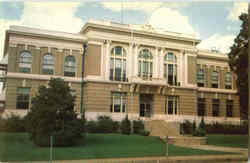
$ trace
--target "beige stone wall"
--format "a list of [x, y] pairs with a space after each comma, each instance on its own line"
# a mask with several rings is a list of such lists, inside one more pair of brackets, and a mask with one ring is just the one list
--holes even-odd
[[[29, 87], [31, 92], [30, 93], [30, 108], [31, 106], [31, 99], [37, 94], [39, 86], [43, 85], [47, 85], [48, 81], [44, 80], [36, 80], [28, 79], [23, 79], [7, 78], [6, 98], [6, 109], [16, 109], [16, 92], [18, 87]], [[80, 110], [80, 83], [72, 83], [71, 86], [72, 89], [76, 90], [76, 91], [75, 110], [78, 111]], [[25, 82], [23, 81], [25, 80]], [[23, 84], [25, 83], [25, 85]]]
[[88, 45], [87, 50], [85, 58], [85, 62], [84, 69], [86, 70], [84, 75], [86, 76], [89, 75], [95, 75], [100, 76], [101, 74], [101, 54], [102, 56], [101, 49], [101, 45], [89, 44]]
[[197, 67], [196, 57], [194, 56], [188, 56], [188, 83], [191, 84], [196, 84], [196, 65]]

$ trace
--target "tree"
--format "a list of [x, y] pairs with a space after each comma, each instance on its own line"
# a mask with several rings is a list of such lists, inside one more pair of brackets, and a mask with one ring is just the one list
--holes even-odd
[[236, 84], [238, 89], [240, 108], [240, 115], [242, 119], [248, 119], [248, 30], [249, 26], [248, 21], [248, 14], [244, 13], [239, 16], [239, 18], [242, 22], [241, 29], [238, 35], [234, 40], [234, 44], [233, 45], [230, 49], [231, 49], [230, 53], [228, 54], [229, 58], [229, 64], [231, 69], [237, 76]]
[[84, 120], [78, 119], [77, 115], [74, 111], [74, 105], [75, 97], [71, 94], [71, 90], [69, 86], [62, 79], [58, 78], [52, 78], [49, 82], [48, 87], [42, 86], [39, 87], [38, 93], [32, 100], [32, 106], [30, 111], [27, 115], [26, 122], [26, 126], [27, 130], [30, 134], [31, 138], [34, 142], [36, 144], [40, 146], [50, 146], [50, 136], [53, 135], [54, 139], [53, 146], [70, 146], [76, 144], [78, 140], [82, 138], [82, 135], [84, 131]]

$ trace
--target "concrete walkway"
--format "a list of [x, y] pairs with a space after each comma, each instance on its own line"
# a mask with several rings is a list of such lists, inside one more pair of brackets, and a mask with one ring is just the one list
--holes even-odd
[[[195, 155], [189, 156], [180, 156], [162, 157], [164, 156], [158, 157], [149, 157], [129, 158], [120, 158], [104, 159], [100, 159], [80, 160], [67, 160], [53, 161], [53, 163], [202, 163], [214, 163], [221, 162], [219, 163], [226, 162], [235, 162], [239, 163], [242, 162], [246, 162], [248, 157], [248, 149], [244, 148], [240, 148], [222, 147], [206, 145], [191, 145], [193, 146], [188, 146], [189, 148], [193, 148], [205, 150], [213, 150], [227, 152], [239, 153], [240, 154], [235, 154], [215, 155], [211, 155], [193, 156]], [[44, 161], [42, 162], [35, 162], [38, 163], [45, 163]]]

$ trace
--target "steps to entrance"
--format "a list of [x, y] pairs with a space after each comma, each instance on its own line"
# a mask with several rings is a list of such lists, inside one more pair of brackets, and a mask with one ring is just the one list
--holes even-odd
[[179, 123], [173, 122], [167, 122], [163, 120], [152, 120], [148, 121], [145, 121], [145, 129], [149, 131], [150, 131], [150, 136], [157, 136], [162, 137], [171, 136], [176, 137], [181, 136], [180, 133]]

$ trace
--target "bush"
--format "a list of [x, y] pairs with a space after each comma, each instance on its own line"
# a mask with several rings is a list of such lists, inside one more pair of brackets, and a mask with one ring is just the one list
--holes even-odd
[[112, 133], [119, 133], [120, 127], [120, 123], [117, 121], [113, 121], [112, 126]]
[[205, 129], [208, 134], [248, 134], [248, 125], [249, 124], [245, 123], [239, 125], [229, 124], [224, 124], [216, 122], [216, 123], [211, 124], [207, 124], [205, 125]]
[[180, 126], [182, 134], [192, 134], [192, 123], [190, 121], [186, 120], [185, 119], [184, 123], [181, 123], [181, 126]]
[[193, 136], [200, 136], [201, 137], [206, 136], [206, 131], [203, 129], [199, 127], [198, 130], [197, 128], [193, 134]]
[[141, 130], [144, 130], [144, 124], [142, 120], [138, 119], [139, 120], [134, 120], [133, 123], [133, 131], [135, 134], [139, 134]]
[[0, 131], [7, 132], [23, 132], [27, 131], [25, 129], [25, 118], [21, 118], [21, 117], [15, 114], [11, 114], [6, 118], [1, 118], [0, 116]]
[[129, 119], [128, 120], [128, 116], [126, 116], [125, 119], [122, 120], [120, 128], [121, 129], [121, 133], [124, 134], [129, 135], [131, 132], [131, 123]]
[[199, 129], [200, 128], [204, 130], [205, 130], [205, 125], [204, 118], [203, 116], [199, 125]]
[[192, 135], [194, 135], [196, 131], [196, 123], [197, 122], [193, 121], [192, 126]]
[[98, 120], [97, 124], [98, 122], [98, 127], [97, 127], [98, 129], [98, 133], [112, 133], [113, 129], [113, 123], [112, 119], [108, 116], [100, 116], [99, 115]]
[[88, 121], [86, 124], [86, 131], [89, 133], [98, 133], [98, 125], [96, 121]]
[[150, 132], [151, 131], [144, 130], [140, 130], [139, 129], [138, 134], [144, 136], [149, 136]]

